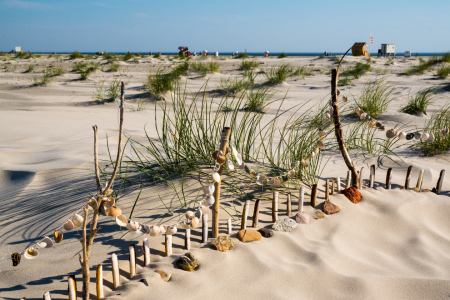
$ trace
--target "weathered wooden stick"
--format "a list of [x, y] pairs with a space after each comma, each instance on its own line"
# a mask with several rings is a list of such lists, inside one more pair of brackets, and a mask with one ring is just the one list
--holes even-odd
[[359, 188], [361, 191], [363, 187], [363, 172], [364, 168], [363, 166], [360, 170], [359, 177], [360, 175], [360, 179]]
[[190, 250], [190, 241], [191, 229], [186, 229], [185, 234], [185, 250]]
[[333, 178], [331, 184], [331, 188], [330, 195], [333, 195], [334, 193], [336, 181], [335, 178]]
[[346, 185], [345, 187], [346, 189], [350, 187], [350, 185], [351, 173], [349, 169], [347, 172]]
[[203, 214], [202, 217], [202, 243], [206, 243], [208, 239], [208, 214]]
[[405, 190], [409, 190], [409, 186], [412, 170], [413, 167], [411, 166], [409, 166], [407, 170], [407, 172], [405, 182], [405, 186], [404, 184]]
[[[214, 182], [215, 190], [213, 194], [215, 199], [215, 203], [213, 204], [212, 221], [212, 234], [213, 238], [217, 238], [219, 234], [219, 222], [220, 200], [220, 190], [221, 182]], [[231, 129], [228, 127], [224, 127], [221, 134], [221, 140], [219, 149], [222, 153], [226, 154], [226, 149], [228, 145], [228, 140], [230, 133]], [[218, 171], [220, 178], [222, 177], [223, 165], [221, 165]]]
[[278, 219], [278, 192], [276, 191], [273, 192], [272, 209], [272, 222], [275, 223]]
[[104, 298], [103, 278], [103, 269], [101, 264], [100, 263], [97, 267], [96, 272], [96, 291], [97, 295], [96, 299], [99, 300]]
[[350, 49], [342, 56], [341, 60], [337, 69], [332, 69], [331, 86], [331, 90], [333, 113], [333, 119], [335, 127], [335, 134], [339, 149], [346, 164], [348, 168], [352, 173], [352, 186], [357, 188], [358, 182], [358, 176], [354, 165], [347, 151], [343, 135], [341, 126], [339, 110], [337, 92], [338, 72], [343, 59]]
[[287, 201], [286, 214], [289, 218], [290, 217], [292, 208], [291, 207], [291, 195], [289, 192], [287, 195]]
[[113, 290], [117, 288], [120, 284], [119, 264], [118, 260], [117, 255], [113, 253], [111, 256], [111, 266], [112, 270], [113, 286]]
[[440, 173], [440, 174], [436, 187], [436, 194], [439, 194], [441, 192], [442, 188], [442, 184], [444, 179], [445, 171], [443, 168]]
[[422, 186], [424, 171], [425, 170], [421, 170], [419, 173], [417, 182], [416, 187], [416, 189], [418, 189], [419, 193]]
[[329, 181], [327, 178], [325, 186], [325, 201], [329, 201], [329, 192], [330, 194], [329, 185]]
[[136, 275], [136, 256], [135, 245], [133, 244], [129, 246], [129, 257], [130, 271], [129, 276], [130, 274], [130, 279]]
[[70, 275], [68, 278], [68, 284], [69, 300], [77, 300], [77, 292], [76, 279], [74, 275]]
[[311, 193], [311, 197], [310, 204], [314, 209], [316, 205], [317, 189], [317, 184], [314, 184], [312, 187]]
[[[50, 292], [48, 291], [44, 293], [43, 296], [43, 300], [52, 300], [51, 297]], [[26, 300], [26, 298], [22, 298], [21, 300]]]
[[370, 175], [369, 184], [369, 188], [373, 188], [374, 187], [375, 173], [375, 165], [371, 165], [370, 168]]
[[304, 197], [304, 187], [300, 187], [299, 196], [298, 209], [298, 213], [303, 213]]
[[252, 227], [256, 228], [258, 227], [259, 217], [260, 203], [260, 199], [257, 199], [254, 206], [254, 211], [252, 219]]
[[392, 168], [389, 168], [387, 172], [386, 179], [386, 189], [391, 189], [391, 185], [392, 173]]
[[165, 253], [166, 257], [168, 257], [172, 255], [172, 235], [165, 235]]
[[230, 217], [227, 221], [227, 230], [229, 235], [233, 234], [232, 233], [232, 228], [231, 219]]
[[248, 208], [247, 203], [247, 201], [249, 201], [248, 199], [245, 203], [243, 207], [243, 209], [241, 217], [241, 230], [244, 229], [246, 229], [246, 224], [248, 213], [249, 206]]
[[340, 177], [337, 177], [337, 192], [340, 192], [341, 190], [341, 184]]
[[149, 265], [151, 262], [151, 256], [150, 251], [149, 242], [147, 238], [146, 237], [143, 241], [143, 245], [144, 263], [144, 267]]

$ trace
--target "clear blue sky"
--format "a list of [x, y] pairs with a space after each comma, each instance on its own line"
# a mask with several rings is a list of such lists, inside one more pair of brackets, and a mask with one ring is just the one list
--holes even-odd
[[26, 51], [100, 51], [117, 52], [132, 51], [175, 52], [179, 46], [185, 45], [195, 51], [203, 50], [228, 52], [235, 51], [262, 52], [267, 50], [273, 52], [320, 52], [324, 51], [343, 52], [355, 42], [369, 42], [369, 34], [373, 33], [375, 39], [370, 52], [376, 52], [381, 43], [395, 43], [397, 52], [408, 50], [415, 52], [438, 52], [450, 50], [450, 0], [378, 0], [374, 1], [354, 0], [326, 0], [316, 1], [288, 0], [268, 1], [264, 0], [237, 1], [193, 0], [187, 1], [165, 0], [80, 0], [76, 1], [62, 0], [0, 0], [0, 51], [9, 51], [19, 45]]

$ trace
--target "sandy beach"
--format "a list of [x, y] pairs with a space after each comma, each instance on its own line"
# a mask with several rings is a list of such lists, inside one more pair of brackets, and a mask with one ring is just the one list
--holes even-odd
[[[325, 198], [325, 180], [340, 177], [344, 189], [347, 167], [337, 148], [321, 150], [321, 170], [317, 175], [318, 195], [315, 209], [310, 204], [311, 185], [297, 179], [284, 188], [293, 194], [291, 218], [297, 213], [299, 188], [303, 186], [306, 192], [304, 210], [311, 220], [309, 225], [299, 225], [288, 233], [275, 231], [273, 237], [247, 243], [240, 242], [235, 236], [241, 225], [240, 216], [245, 201], [228, 191], [221, 196], [219, 235], [227, 235], [227, 220], [232, 217], [234, 249], [225, 253], [210, 249], [211, 233], [207, 243], [201, 243], [201, 225], [191, 232], [191, 253], [199, 260], [200, 268], [191, 273], [177, 268], [175, 260], [187, 252], [184, 248], [184, 228], [173, 235], [173, 256], [164, 257], [164, 235], [148, 237], [152, 256], [150, 265], [143, 268], [142, 237], [119, 227], [111, 217], [101, 217], [91, 256], [90, 299], [95, 299], [95, 266], [103, 264], [105, 291], [107, 299], [299, 299], [447, 299], [450, 295], [450, 175], [450, 158], [448, 154], [425, 155], [421, 150], [409, 148], [413, 143], [395, 138], [395, 155], [369, 154], [357, 148], [351, 149], [350, 154], [357, 171], [364, 167], [364, 183], [361, 203], [354, 204], [338, 191], [329, 200], [340, 207], [340, 212], [317, 220], [312, 218]], [[111, 63], [101, 56], [89, 59], [70, 59], [65, 55], [0, 61], [0, 125], [2, 129], [0, 149], [0, 260], [25, 249], [45, 236], [53, 236], [54, 229], [65, 223], [96, 192], [92, 125], [99, 127], [99, 165], [111, 173], [110, 156], [115, 159], [119, 128], [118, 101], [93, 100], [102, 81], [104, 95], [113, 80], [125, 82], [124, 138], [132, 140], [134, 147], [143, 150], [149, 143], [147, 137], [158, 139], [156, 127], [162, 125], [163, 103], [172, 108], [174, 96], [166, 93], [166, 100], [156, 100], [146, 88], [148, 74], [157, 70], [170, 70], [183, 62], [171, 56], [137, 58], [119, 62], [119, 71], [110, 72]], [[348, 109], [361, 94], [366, 83], [381, 79], [395, 88], [388, 110], [377, 118], [388, 129], [399, 126], [408, 133], [419, 129], [450, 100], [449, 79], [437, 79], [434, 70], [411, 76], [402, 75], [412, 67], [420, 64], [419, 58], [372, 58], [369, 71], [345, 86], [339, 86], [340, 92], [350, 100], [341, 107]], [[278, 57], [247, 58], [258, 63], [253, 72], [255, 84], [270, 88], [273, 101], [262, 116], [260, 129], [276, 117], [279, 127], [297, 116], [325, 105], [330, 98], [330, 70], [337, 67], [336, 57]], [[36, 260], [23, 259], [15, 268], [10, 260], [0, 263], [0, 299], [41, 299], [44, 292], [49, 291], [53, 299], [68, 299], [67, 276], [74, 274], [78, 281], [78, 295], [81, 300], [80, 230], [65, 231], [63, 241], [48, 249], [40, 249]], [[183, 221], [186, 210], [180, 204], [179, 195], [164, 181], [140, 177], [133, 173], [130, 181], [116, 179], [113, 189], [118, 193], [116, 204], [128, 218], [135, 204], [131, 218], [141, 223], [159, 225]], [[243, 78], [242, 59], [221, 56], [192, 58], [189, 62], [218, 62], [218, 72], [191, 71], [181, 76], [179, 82], [186, 91], [185, 103], [190, 104], [198, 91], [204, 88], [213, 110], [217, 111], [218, 99], [227, 96], [223, 87], [226, 80]], [[261, 198], [260, 228], [272, 228], [271, 189], [257, 186], [240, 169], [234, 176], [243, 192]], [[191, 173], [184, 178], [172, 176], [177, 191], [183, 191], [189, 209], [193, 210], [198, 204], [205, 177]], [[398, 112], [411, 96], [430, 86], [436, 88], [426, 115]], [[415, 186], [420, 171], [424, 169], [423, 190], [435, 187], [442, 169], [447, 171], [440, 194], [402, 190], [408, 166], [412, 166], [411, 187]], [[289, 76], [284, 83], [266, 85], [266, 72], [283, 64], [306, 69], [310, 74]], [[84, 81], [73, 68], [84, 61], [98, 64], [99, 68]], [[137, 276], [129, 279], [128, 247], [137, 244]], [[114, 253], [119, 256], [120, 286], [113, 290], [110, 257]], [[50, 65], [64, 69], [63, 74], [52, 77], [52, 82], [36, 85]], [[340, 72], [354, 68], [357, 63], [367, 63], [367, 58], [346, 56]], [[286, 218], [286, 194], [280, 191], [279, 219]], [[124, 148], [124, 160], [139, 160], [128, 141]], [[369, 188], [369, 168], [376, 165], [375, 188]], [[161, 269], [173, 275], [169, 282], [162, 281], [155, 269]], [[392, 189], [385, 189], [386, 172], [392, 167]], [[267, 157], [264, 163], [246, 160], [252, 166], [269, 168]], [[253, 201], [246, 226], [251, 229]], [[273, 145], [284, 139], [277, 130]], [[245, 104], [246, 94], [242, 91], [228, 97], [243, 97]], [[386, 132], [378, 131], [375, 136], [386, 140]], [[127, 164], [122, 164], [119, 172], [125, 177]], [[242, 105], [237, 114], [240, 121], [245, 113]], [[329, 134], [326, 141], [334, 140], [334, 134]], [[202, 171], [212, 175], [212, 167]], [[254, 147], [262, 140], [257, 136]]]

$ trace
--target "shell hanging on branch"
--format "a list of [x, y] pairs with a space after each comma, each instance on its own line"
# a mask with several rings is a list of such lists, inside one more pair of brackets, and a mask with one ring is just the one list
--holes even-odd
[[70, 220], [69, 220], [63, 225], [64, 229], [64, 230], [68, 231], [72, 231], [70, 230], [74, 229], [74, 225], [72, 221]]
[[24, 256], [25, 258], [30, 259], [35, 259], [39, 254], [38, 250], [37, 250], [33, 248], [29, 248], [25, 251]]
[[14, 253], [11, 255], [11, 259], [13, 263], [13, 266], [17, 266], [20, 263], [21, 257], [20, 253]]
[[428, 140], [430, 136], [428, 133], [424, 133], [422, 136], [422, 138], [424, 141], [428, 141]]
[[139, 230], [140, 227], [138, 222], [130, 220], [129, 225], [128, 223], [127, 227], [131, 232], [137, 231], [135, 230]]
[[356, 108], [356, 112], [358, 116], [362, 116], [360, 115], [364, 112], [359, 108], [360, 107]]
[[197, 227], [199, 223], [199, 219], [195, 217], [193, 218], [192, 219], [190, 225], [191, 228], [195, 228]]
[[401, 132], [398, 134], [398, 138], [402, 140], [406, 139], [406, 134], [407, 136], [406, 132]]
[[115, 217], [116, 224], [117, 224], [122, 227], [127, 227], [129, 225], [126, 219], [123, 215], [119, 215]]
[[361, 120], [366, 119], [368, 115], [366, 114], [368, 113], [362, 113], [360, 116], [360, 118]]
[[386, 132], [386, 137], [390, 139], [395, 137], [396, 135], [394, 129], [391, 129]]
[[250, 171], [250, 176], [254, 178], [257, 176], [257, 173], [253, 170]]
[[115, 204], [115, 199], [113, 198], [109, 198], [105, 197], [104, 200], [105, 200], [104, 204], [105, 202], [105, 206], [107, 209], [113, 207]]
[[122, 210], [119, 208], [115, 206], [111, 206], [113, 207], [107, 209], [107, 212], [108, 216], [116, 217], [122, 214]]
[[264, 184], [266, 180], [266, 176], [263, 174], [259, 175], [258, 175], [257, 179], [256, 184], [260, 185], [264, 185]]
[[87, 206], [88, 204], [88, 208], [91, 212], [91, 210], [96, 210], [98, 208], [98, 204], [96, 200], [94, 199], [90, 199], [89, 201], [88, 199]]
[[113, 190], [112, 189], [107, 189], [109, 190], [105, 191], [105, 195], [107, 196], [110, 196], [113, 192]]
[[82, 225], [83, 223], [83, 216], [82, 218], [79, 214], [75, 214], [72, 219], [72, 221], [75, 227], [78, 227]]
[[54, 233], [54, 239], [56, 243], [58, 243], [62, 241], [63, 239], [63, 232], [60, 230], [56, 230]]
[[177, 227], [175, 225], [171, 225], [167, 228], [166, 235], [172, 235], [176, 233], [177, 231]]
[[288, 170], [288, 175], [290, 178], [294, 178], [296, 173], [295, 170], [290, 170], [289, 172]]
[[190, 227], [187, 223], [186, 221], [182, 221], [181, 223], [180, 221], [180, 227], [184, 229], [189, 229]]
[[234, 170], [235, 168], [233, 162], [231, 160], [227, 160], [227, 168], [230, 170]]
[[447, 128], [445, 129], [443, 129], [439, 131], [439, 135], [442, 137], [448, 136], [446, 135], [449, 133], [449, 129]]
[[212, 176], [213, 180], [218, 183], [222, 182], [221, 181], [221, 179], [219, 173], [215, 172], [214, 172]]
[[342, 97], [342, 101], [345, 102], [349, 101], [348, 100], [347, 96], [343, 95]]
[[419, 140], [421, 137], [422, 136], [421, 133], [416, 132], [415, 134], [414, 132], [414, 138], [417, 140]]
[[213, 205], [215, 203], [215, 199], [213, 195], [209, 195], [211, 196], [207, 196], [206, 199], [205, 197], [206, 205], [210, 206], [208, 205]]
[[429, 136], [430, 137], [426, 140], [431, 143], [434, 142], [435, 138], [434, 134], [432, 133], [430, 133]]
[[303, 159], [302, 159], [301, 163], [303, 167], [307, 168], [309, 165], [307, 161]]
[[406, 140], [412, 140], [414, 137], [414, 133], [408, 133], [406, 136]]
[[151, 226], [150, 229], [150, 236], [155, 236], [159, 234], [161, 230], [159, 226]]
[[377, 123], [378, 122], [374, 119], [372, 119], [369, 123], [368, 127], [371, 128], [375, 127]]
[[38, 245], [40, 245], [40, 248], [51, 248], [53, 245], [53, 241], [47, 236], [45, 236], [39, 243]]
[[211, 185], [205, 186], [203, 188], [203, 192], [206, 196], [211, 195], [214, 193], [215, 189], [215, 188], [213, 184], [209, 184]]
[[318, 140], [316, 144], [318, 148], [324, 148], [324, 143], [322, 141]]
[[243, 161], [242, 162], [242, 157], [239, 152], [235, 149], [234, 145], [232, 148], [233, 157], [234, 156], [238, 164], [238, 166], [242, 165]]

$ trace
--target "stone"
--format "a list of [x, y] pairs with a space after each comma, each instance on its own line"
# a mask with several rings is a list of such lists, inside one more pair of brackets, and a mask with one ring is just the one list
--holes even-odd
[[353, 187], [349, 187], [349, 188], [342, 190], [342, 194], [344, 194], [352, 203], [356, 204], [360, 202], [361, 200], [361, 194], [358, 189], [357, 189]]
[[180, 269], [191, 272], [195, 270], [199, 265], [198, 261], [195, 258], [190, 252], [189, 252], [177, 259], [176, 264]]
[[272, 237], [273, 235], [273, 230], [271, 230], [266, 228], [263, 228], [259, 229], [259, 231], [263, 237], [268, 238]]
[[245, 243], [246, 242], [258, 241], [261, 240], [262, 236], [261, 235], [258, 231], [254, 230], [242, 229], [237, 232], [236, 236], [240, 241]]
[[215, 249], [221, 252], [226, 252], [230, 250], [234, 249], [235, 245], [234, 241], [227, 236], [219, 236], [217, 239], [212, 242], [211, 241], [210, 247]]
[[315, 212], [314, 217], [314, 218], [318, 220], [324, 218], [325, 216], [325, 214], [321, 211], [319, 210]]
[[310, 220], [309, 216], [307, 214], [303, 213], [298, 213], [294, 216], [294, 220], [299, 224], [309, 224]]
[[170, 273], [166, 273], [164, 270], [158, 269], [154, 271], [159, 274], [162, 277], [160, 278], [166, 282], [168, 282], [171, 278], [172, 275]]
[[340, 208], [336, 205], [332, 203], [329, 201], [325, 201], [323, 204], [323, 211], [327, 214], [329, 215], [332, 214], [339, 212]]
[[298, 225], [297, 224], [294, 220], [289, 218], [284, 218], [286, 219], [276, 221], [273, 225], [273, 229], [277, 231], [289, 232], [294, 228]]

